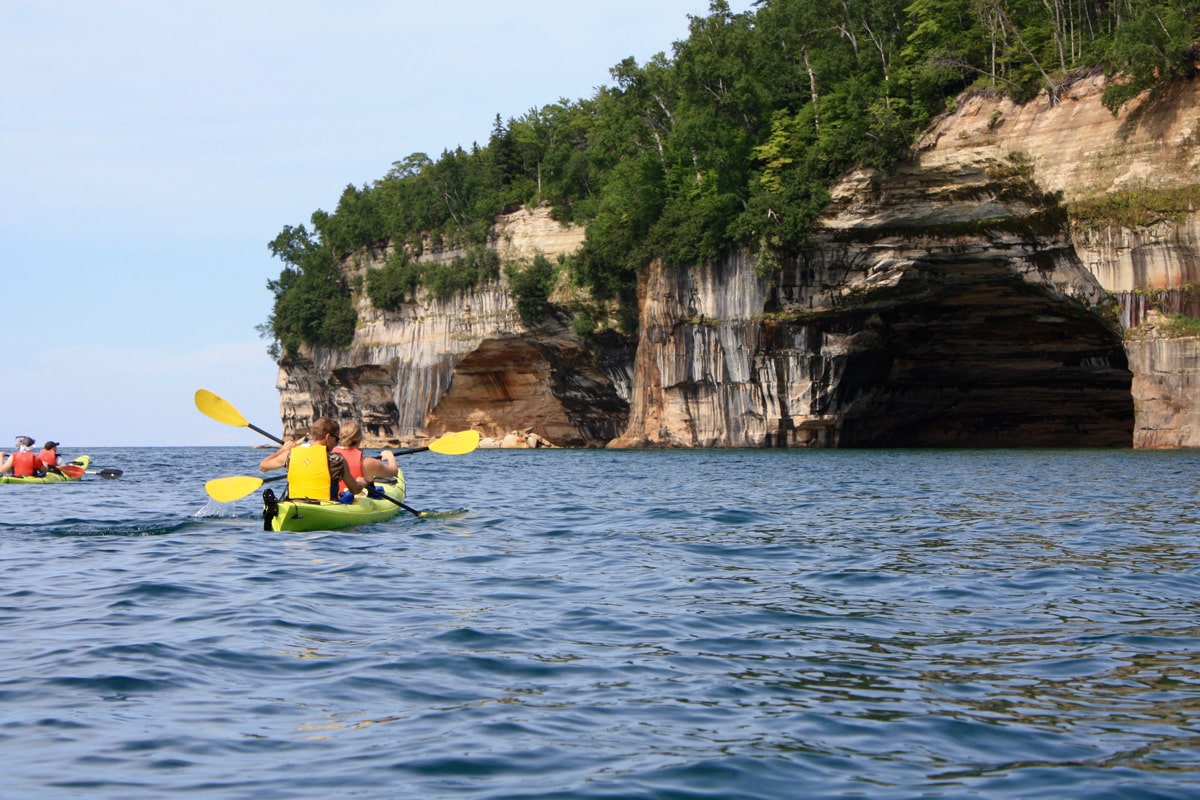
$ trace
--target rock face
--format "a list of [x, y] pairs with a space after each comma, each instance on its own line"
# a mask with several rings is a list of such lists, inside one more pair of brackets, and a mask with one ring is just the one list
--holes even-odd
[[[1031, 160], [1038, 183], [1071, 203], [1117, 193], [1174, 189], [1196, 185], [1200, 167], [1200, 80], [1171, 83], [1153, 103], [1144, 98], [1127, 105], [1116, 117], [1100, 104], [1104, 78], [1093, 76], [1072, 84], [1053, 105], [1043, 97], [1023, 106], [981, 95], [963, 100], [956, 111], [931, 128], [921, 143], [920, 163], [927, 167], [979, 157], [1002, 158], [1017, 150]], [[1150, 307], [1149, 293], [1169, 311], [1200, 317], [1200, 235], [1200, 208], [1187, 214], [1163, 217], [1133, 228], [1112, 224], [1091, 228], [1073, 225], [1072, 242], [1082, 263], [1120, 303], [1120, 320], [1125, 330], [1141, 326]], [[1139, 333], [1127, 342], [1136, 410], [1133, 447], [1200, 447], [1200, 429], [1193, 424], [1200, 411], [1200, 398], [1190, 387], [1200, 379], [1194, 368], [1200, 361], [1200, 338], [1163, 338], [1156, 329]]]
[[[533, 331], [521, 325], [502, 282], [444, 301], [426, 297], [398, 313], [381, 313], [360, 298], [360, 324], [350, 349], [313, 349], [280, 369], [281, 410], [286, 431], [301, 431], [315, 414], [362, 420], [370, 445], [409, 441], [471, 426], [493, 441], [615, 447], [1200, 446], [1196, 384], [1200, 379], [1200, 339], [1165, 339], [1150, 325], [1123, 342], [1125, 330], [1143, 324], [1147, 290], [1166, 292], [1173, 309], [1200, 316], [1187, 287], [1200, 283], [1196, 213], [1135, 228], [1070, 226], [1068, 204], [1130, 188], [1188, 185], [1199, 167], [1200, 82], [1179, 84], [1158, 104], [1133, 104], [1116, 118], [1100, 105], [1101, 78], [1074, 83], [1053, 105], [1042, 98], [1022, 107], [986, 94], [968, 97], [927, 131], [911, 160], [889, 175], [863, 169], [844, 177], [806, 250], [764, 276], [745, 252], [684, 272], [648, 264], [640, 279], [641, 318], [636, 342], [615, 334], [580, 341], [558, 316]], [[572, 252], [582, 242], [582, 231], [557, 224], [540, 208], [499, 219], [494, 244], [505, 259]], [[384, 254], [366, 255], [347, 271], [377, 268]]]
[[1061, 214], [1032, 187], [986, 162], [933, 169], [908, 164], [891, 177], [860, 170], [841, 184], [811, 246], [769, 282], [741, 255], [711, 268], [683, 273], [651, 268], [645, 285], [629, 427], [611, 446], [838, 447], [953, 446], [1128, 446], [1133, 424], [1131, 381], [1112, 302], [1074, 255]]
[[[379, 312], [362, 295], [358, 299], [359, 322], [352, 345], [348, 349], [307, 348], [300, 359], [281, 364], [277, 382], [285, 431], [292, 436], [303, 434], [316, 416], [361, 420], [367, 447], [411, 442], [471, 427], [487, 437], [502, 439], [510, 432], [519, 430], [561, 446], [601, 446], [619, 433], [627, 416], [631, 356], [627, 343], [610, 337], [598, 339], [588, 348], [553, 319], [533, 333], [521, 324], [503, 284], [495, 283], [444, 300], [426, 297], [398, 312]], [[542, 252], [549, 257], [579, 248], [582, 233], [552, 221], [546, 209], [509, 215], [501, 221], [497, 245], [511, 259]], [[383, 266], [387, 253], [365, 254], [352, 269], [363, 271]], [[456, 253], [442, 251], [429, 257], [450, 260]]]

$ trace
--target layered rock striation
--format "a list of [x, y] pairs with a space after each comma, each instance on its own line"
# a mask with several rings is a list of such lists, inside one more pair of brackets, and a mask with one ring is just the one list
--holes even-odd
[[[1153, 98], [1143, 96], [1114, 115], [1100, 103], [1105, 81], [1100, 75], [1087, 75], [1064, 89], [1051, 103], [1043, 96], [1025, 106], [985, 94], [961, 99], [956, 110], [931, 127], [919, 146], [919, 163], [926, 168], [976, 158], [1001, 159], [1017, 151], [1030, 161], [1036, 181], [1047, 190], [1059, 192], [1070, 208], [1105, 198], [1128, 198], [1133, 206], [1146, 197], [1196, 188], [1200, 174], [1200, 80], [1177, 81], [1167, 85]], [[1152, 213], [1137, 221], [1115, 219], [1072, 223], [1072, 243], [1081, 262], [1119, 303], [1121, 326], [1130, 333], [1125, 344], [1134, 378], [1131, 389], [1136, 410], [1133, 447], [1199, 447], [1200, 429], [1193, 422], [1200, 413], [1200, 398], [1191, 389], [1198, 379], [1194, 367], [1200, 360], [1200, 338], [1174, 335], [1164, 326], [1140, 330], [1153, 307], [1200, 318], [1200, 210], [1185, 201], [1169, 212]]]
[[[600, 337], [585, 345], [558, 320], [550, 319], [534, 333], [523, 327], [502, 282], [494, 282], [442, 300], [425, 295], [395, 313], [376, 310], [364, 295], [357, 297], [359, 322], [350, 348], [305, 348], [301, 357], [282, 364], [277, 378], [284, 429], [292, 436], [305, 432], [315, 416], [360, 420], [369, 447], [408, 443], [471, 427], [486, 437], [502, 440], [508, 433], [519, 430], [561, 446], [601, 446], [621, 432], [627, 415], [631, 358], [627, 343], [616, 337]], [[508, 215], [499, 222], [495, 245], [510, 260], [541, 252], [550, 257], [579, 248], [583, 232], [554, 222], [545, 208]], [[388, 253], [367, 253], [345, 268], [361, 272], [383, 266]], [[431, 252], [426, 258], [450, 260], [456, 252]]]
[[909, 164], [892, 175], [860, 170], [842, 183], [809, 248], [767, 280], [741, 255], [701, 271], [671, 272], [652, 266], [645, 285], [629, 427], [611, 446], [834, 447], [957, 446], [1116, 446], [1130, 443], [1133, 414], [1129, 374], [1113, 302], [1073, 254], [1061, 211], [1015, 170], [986, 160], [931, 169]]
[[[639, 279], [640, 321], [636, 340], [613, 333], [580, 339], [560, 313], [532, 330], [520, 323], [502, 280], [446, 300], [424, 297], [399, 312], [380, 313], [361, 297], [355, 342], [346, 350], [311, 349], [279, 370], [284, 429], [299, 432], [317, 414], [360, 419], [373, 444], [411, 441], [470, 426], [493, 440], [613, 447], [1200, 446], [1194, 387], [1200, 367], [1200, 340], [1168, 337], [1146, 320], [1151, 290], [1188, 314], [1200, 272], [1196, 214], [1187, 213], [1142, 224], [1070, 224], [1071, 205], [1122, 192], [1187, 185], [1196, 173], [1200, 83], [1179, 84], [1155, 104], [1142, 100], [1115, 116], [1100, 104], [1103, 79], [1085, 76], [1049, 103], [1044, 97], [1022, 107], [986, 93], [968, 97], [929, 130], [908, 161], [889, 174], [862, 169], [844, 177], [804, 251], [767, 271], [745, 252], [685, 271], [648, 264]], [[505, 259], [573, 252], [583, 235], [537, 208], [498, 220], [494, 245]], [[376, 269], [385, 254], [366, 254], [347, 270]]]

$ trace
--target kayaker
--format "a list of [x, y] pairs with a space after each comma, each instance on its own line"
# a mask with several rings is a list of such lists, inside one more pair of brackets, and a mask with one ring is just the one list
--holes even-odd
[[[360, 448], [362, 433], [360, 425], [355, 421], [348, 421], [340, 426], [339, 445], [333, 450], [344, 457], [355, 477], [369, 482], [380, 478], [394, 478], [399, 471], [394, 454], [391, 450], [383, 450], [378, 458], [365, 456]], [[348, 488], [343, 482], [339, 487], [340, 492]]]
[[47, 441], [43, 446], [42, 450], [38, 453], [37, 457], [43, 464], [46, 471], [62, 475], [62, 473], [57, 467], [61, 462], [57, 453], [58, 443], [53, 441]]
[[45, 475], [45, 465], [32, 450], [35, 440], [27, 436], [18, 436], [15, 440], [15, 452], [8, 456], [0, 466], [0, 474], [12, 473], [14, 477], [27, 477], [32, 476], [41, 477]]
[[342, 454], [332, 451], [338, 442], [340, 430], [337, 422], [329, 418], [318, 418], [312, 423], [309, 438], [302, 442], [286, 442], [274, 453], [261, 460], [259, 469], [264, 472], [287, 467], [288, 493], [291, 498], [324, 499], [337, 499], [340, 480], [356, 495], [368, 488], [368, 484], [354, 475]]

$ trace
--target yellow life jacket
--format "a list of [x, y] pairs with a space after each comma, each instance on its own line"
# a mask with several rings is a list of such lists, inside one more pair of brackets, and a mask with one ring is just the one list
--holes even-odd
[[327, 500], [334, 498], [333, 482], [328, 465], [327, 448], [323, 445], [314, 445], [304, 444], [290, 450], [287, 475], [289, 494], [290, 498], [301, 498]]

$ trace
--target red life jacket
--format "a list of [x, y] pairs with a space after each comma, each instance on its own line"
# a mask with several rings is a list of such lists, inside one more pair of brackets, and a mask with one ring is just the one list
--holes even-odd
[[44, 463], [31, 451], [19, 451], [13, 454], [13, 467], [12, 469], [14, 477], [25, 477], [32, 476], [39, 472], [44, 472]]
[[[348, 448], [337, 446], [333, 448], [334, 452], [340, 453], [348, 464], [352, 475], [359, 480], [363, 480], [363, 470], [362, 466], [363, 454], [360, 448]], [[344, 482], [339, 480], [339, 493], [348, 490], [348, 487]]]
[[43, 449], [38, 454], [38, 459], [46, 466], [53, 466], [57, 465], [57, 453], [52, 450]]

